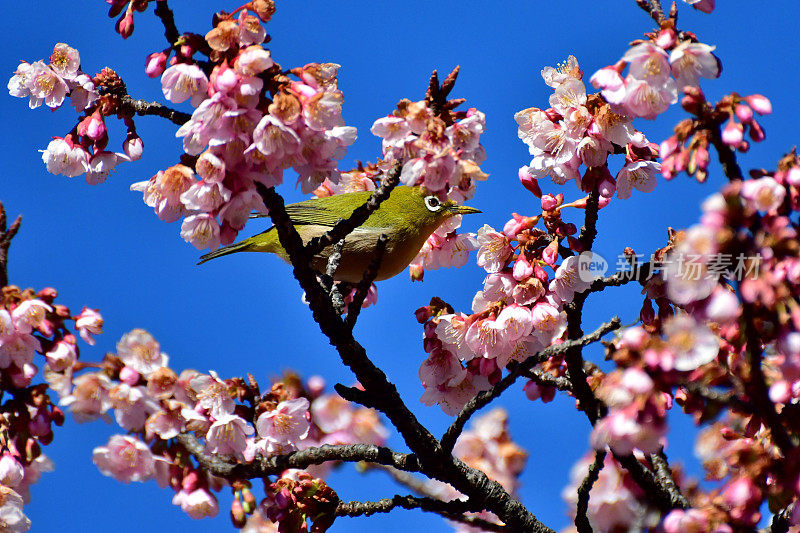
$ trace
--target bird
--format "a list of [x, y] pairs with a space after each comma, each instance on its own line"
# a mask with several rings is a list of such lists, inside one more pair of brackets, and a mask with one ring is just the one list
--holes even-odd
[[[393, 189], [389, 195], [361, 226], [357, 227], [344, 239], [339, 266], [332, 279], [357, 284], [375, 255], [376, 245], [381, 235], [385, 234], [387, 238], [386, 246], [375, 281], [388, 279], [403, 271], [416, 256], [430, 235], [446, 220], [457, 215], [480, 213], [478, 209], [457, 204], [449, 199], [443, 201], [436, 195], [429, 194], [417, 187], [399, 186]], [[357, 207], [367, 202], [371, 195], [371, 191], [359, 191], [315, 198], [284, 206], [304, 244], [328, 231], [340, 220], [348, 218]], [[219, 257], [239, 252], [263, 252], [275, 254], [288, 263], [288, 254], [280, 244], [277, 232], [274, 226], [265, 231], [236, 243], [225, 246], [201, 256], [198, 265]], [[312, 267], [319, 272], [325, 271], [333, 246], [328, 246], [313, 258]]]

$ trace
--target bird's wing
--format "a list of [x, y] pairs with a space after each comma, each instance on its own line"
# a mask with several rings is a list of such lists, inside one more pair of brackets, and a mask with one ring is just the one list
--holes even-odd
[[[285, 206], [288, 215], [295, 225], [307, 225], [311, 224], [332, 227], [341, 219], [347, 219], [356, 207], [366, 202], [371, 195], [371, 191], [361, 191], [347, 194], [354, 201], [343, 204], [340, 195], [318, 198], [314, 198]], [[250, 218], [259, 218], [269, 216], [259, 213], [251, 214]]]

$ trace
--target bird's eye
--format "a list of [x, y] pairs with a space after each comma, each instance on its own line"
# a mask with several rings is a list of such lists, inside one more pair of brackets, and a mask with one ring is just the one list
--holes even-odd
[[438, 211], [441, 206], [440, 200], [435, 196], [429, 196], [424, 199], [426, 207], [431, 211], [434, 212]]

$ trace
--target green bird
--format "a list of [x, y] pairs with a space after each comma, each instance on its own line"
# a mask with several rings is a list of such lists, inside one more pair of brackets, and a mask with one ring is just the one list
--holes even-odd
[[[385, 234], [388, 238], [376, 281], [387, 279], [403, 271], [418, 253], [429, 236], [445, 221], [454, 215], [480, 213], [476, 208], [458, 205], [450, 200], [443, 202], [436, 196], [426, 194], [416, 187], [398, 186], [370, 217], [345, 238], [339, 266], [334, 276], [335, 280], [353, 283], [359, 282], [375, 254], [376, 244], [381, 234]], [[341, 219], [347, 219], [357, 207], [367, 202], [372, 193], [367, 190], [311, 199], [287, 205], [286, 210], [295, 227], [305, 244], [328, 231]], [[289, 261], [288, 255], [280, 243], [274, 226], [264, 232], [201, 256], [198, 265], [215, 258], [238, 252], [263, 252], [276, 254], [285, 261]], [[319, 272], [325, 272], [332, 245], [314, 257], [312, 267]]]

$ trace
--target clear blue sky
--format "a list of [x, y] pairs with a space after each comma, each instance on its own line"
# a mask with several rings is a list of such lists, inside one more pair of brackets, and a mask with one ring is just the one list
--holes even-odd
[[[146, 150], [140, 162], [124, 165], [101, 186], [46, 173], [37, 150], [69, 131], [75, 120], [73, 109], [28, 111], [26, 101], [0, 96], [4, 180], [0, 196], [11, 216], [23, 213], [23, 227], [11, 248], [10, 280], [23, 287], [57, 287], [60, 301], [77, 313], [84, 304], [101, 310], [107, 324], [94, 349], [81, 349], [84, 360], [99, 360], [126, 331], [138, 326], [153, 332], [175, 368], [215, 369], [225, 378], [251, 372], [263, 383], [286, 368], [324, 376], [329, 383], [353, 381], [314, 324], [288, 268], [274, 257], [244, 254], [196, 267], [197, 251], [179, 238], [179, 224], [163, 224], [128, 186], [176, 162], [181, 149], [172, 125], [154, 117], [136, 119]], [[457, 65], [463, 67], [454, 94], [486, 113], [488, 129], [482, 140], [489, 156], [482, 169], [491, 175], [471, 203], [484, 211], [464, 222], [470, 231], [485, 223], [501, 228], [512, 212], [537, 214], [539, 202], [519, 186], [516, 169], [530, 161], [527, 149], [517, 138], [513, 113], [527, 107], [546, 107], [550, 92], [538, 72], [574, 53], [587, 76], [621, 57], [630, 42], [653, 28], [653, 23], [631, 0], [608, 2], [582, 0], [543, 2], [408, 1], [404, 2], [283, 0], [270, 26], [272, 56], [284, 67], [327, 61], [341, 64], [340, 85], [345, 95], [344, 119], [361, 134], [341, 166], [377, 159], [381, 142], [368, 131], [374, 120], [391, 112], [399, 98], [421, 99], [433, 68], [445, 73]], [[720, 0], [717, 12], [705, 16], [680, 3], [679, 27], [696, 32], [703, 43], [715, 45], [724, 65], [721, 79], [701, 82], [710, 99], [734, 90], [742, 94], [763, 93], [772, 100], [775, 114], [763, 120], [768, 139], [743, 158], [744, 166], [773, 168], [778, 158], [800, 140], [797, 89], [800, 79], [796, 21], [800, 18], [800, 4], [787, 0], [770, 2], [770, 10], [745, 0]], [[165, 531], [179, 527], [199, 531], [229, 531], [226, 494], [218, 519], [195, 522], [170, 503], [172, 491], [158, 489], [155, 483], [124, 485], [101, 475], [91, 462], [91, 450], [117, 430], [101, 422], [80, 426], [69, 420], [46, 450], [57, 466], [33, 488], [33, 502], [26, 509], [35, 531], [94, 532]], [[164, 47], [161, 27], [151, 13], [137, 14], [135, 34], [125, 42], [114, 31], [103, 1], [87, 2], [7, 3], [0, 33], [3, 72], [10, 77], [19, 59], [31, 61], [48, 57], [55, 42], [66, 42], [80, 51], [84, 71], [91, 74], [108, 65], [119, 71], [135, 98], [162, 99], [159, 82], [144, 77], [144, 56]], [[465, 311], [484, 278], [472, 259], [466, 268], [428, 272], [423, 283], [411, 283], [405, 274], [379, 284], [379, 306], [363, 312], [356, 334], [424, 423], [439, 435], [451, 420], [435, 408], [423, 407], [417, 369], [424, 356], [413, 311], [437, 294]], [[545, 406], [527, 401], [518, 386], [499, 402], [511, 412], [511, 434], [531, 452], [520, 497], [532, 512], [555, 529], [568, 525], [560, 495], [572, 464], [587, 451], [589, 424], [566, 397]], [[615, 203], [600, 213], [598, 252], [614, 257], [627, 245], [644, 254], [664, 244], [667, 226], [684, 227], [696, 221], [699, 202], [723, 183], [715, 164], [708, 184], [701, 186], [682, 176], [671, 182], [660, 180], [655, 192]], [[437, 516], [400, 510], [388, 516], [339, 520], [331, 531], [407, 531], [411, 523], [432, 533], [451, 529]], [[634, 287], [590, 298], [585, 325], [587, 331], [616, 313], [627, 323], [636, 319], [641, 301]], [[363, 477], [346, 467], [329, 480], [342, 499], [375, 499], [403, 492], [377, 473]], [[214, 8], [234, 9], [237, 3], [171, 1], [180, 31], [207, 32]], [[689, 424], [675, 424], [668, 453], [697, 473]], [[637, 125], [652, 141], [661, 142], [684, 113], [676, 106], [657, 123], [641, 121]], [[572, 199], [579, 197], [573, 184], [554, 190]], [[288, 184], [281, 190], [292, 200], [299, 196]], [[390, 445], [403, 450], [403, 444], [393, 435]]]

